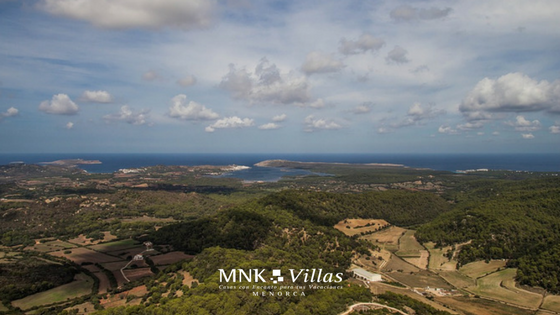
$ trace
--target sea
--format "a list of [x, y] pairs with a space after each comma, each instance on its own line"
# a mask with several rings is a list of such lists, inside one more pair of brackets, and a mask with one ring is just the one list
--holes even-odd
[[135, 168], [158, 165], [230, 165], [247, 166], [252, 168], [224, 174], [228, 177], [235, 177], [250, 181], [255, 180], [274, 181], [285, 175], [304, 175], [306, 171], [272, 168], [266, 168], [252, 167], [257, 163], [265, 160], [278, 159], [307, 162], [356, 163], [383, 163], [400, 164], [413, 168], [423, 168], [455, 172], [463, 170], [478, 169], [546, 172], [560, 172], [560, 154], [412, 154], [289, 154], [285, 153], [277, 154], [220, 154], [186, 153], [177, 154], [141, 153], [132, 154], [114, 153], [49, 153], [47, 154], [0, 154], [0, 165], [16, 162], [31, 164], [67, 159], [100, 160], [102, 164], [81, 165], [77, 166], [91, 173], [112, 173], [120, 169]]

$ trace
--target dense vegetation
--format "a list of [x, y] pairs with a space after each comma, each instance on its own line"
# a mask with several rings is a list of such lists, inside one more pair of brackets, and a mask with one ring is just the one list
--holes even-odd
[[74, 267], [67, 264], [58, 264], [51, 262], [45, 261], [33, 256], [27, 256], [19, 259], [13, 263], [4, 263], [0, 264], [0, 300], [6, 302], [22, 298], [26, 296], [53, 288], [72, 281], [75, 275], [79, 271]]
[[463, 246], [458, 256], [459, 266], [476, 260], [509, 259], [509, 267], [519, 267], [518, 279], [522, 284], [537, 285], [556, 293], [560, 292], [558, 266], [560, 259], [560, 249], [557, 245], [560, 241], [560, 179], [549, 179], [514, 181], [487, 181], [473, 182], [461, 188], [462, 192], [458, 192], [454, 197], [457, 204], [453, 210], [422, 226], [416, 234], [419, 241], [433, 241], [440, 245], [454, 244], [473, 240], [470, 244]]
[[417, 225], [428, 222], [449, 209], [449, 205], [445, 200], [434, 194], [423, 192], [414, 192], [402, 190], [390, 190], [382, 192], [367, 192], [359, 194], [349, 194], [289, 190], [270, 195], [260, 200], [265, 206], [276, 207], [289, 210], [299, 217], [326, 226], [332, 226], [346, 218], [370, 218], [383, 219], [400, 226], [408, 226]]
[[[373, 192], [361, 194], [340, 194], [290, 190], [272, 194], [259, 200], [220, 212], [216, 215], [182, 223], [169, 225], [160, 229], [149, 237], [157, 243], [166, 243], [189, 253], [201, 253], [184, 267], [204, 284], [188, 292], [189, 298], [171, 301], [164, 305], [165, 312], [192, 309], [194, 313], [205, 311], [218, 314], [241, 313], [263, 313], [263, 309], [272, 314], [335, 314], [343, 310], [350, 301], [369, 299], [368, 290], [351, 287], [340, 290], [306, 290], [306, 298], [288, 297], [279, 298], [251, 296], [251, 292], [239, 290], [228, 292], [217, 290], [218, 269], [249, 268], [271, 269], [280, 267], [286, 275], [289, 269], [315, 268], [334, 273], [345, 272], [349, 266], [351, 257], [357, 252], [367, 255], [372, 244], [351, 238], [332, 228], [335, 223], [347, 217], [371, 217], [382, 218], [409, 225], [420, 222], [425, 222], [439, 213], [447, 210], [449, 204], [434, 194], [402, 191]], [[139, 307], [136, 311], [151, 313], [151, 308]], [[106, 314], [122, 314], [115, 310]], [[245, 301], [242, 307], [239, 301]]]
[[[290, 209], [270, 206], [260, 200], [223, 211], [213, 216], [161, 228], [150, 237], [157, 243], [164, 242], [192, 253], [201, 253], [183, 267], [202, 283], [199, 286], [188, 291], [184, 297], [167, 301], [158, 307], [146, 305], [123, 309], [108, 310], [102, 314], [126, 314], [126, 312], [138, 312], [146, 314], [165, 314], [170, 313], [195, 314], [337, 314], [345, 309], [346, 305], [354, 301], [368, 301], [372, 296], [366, 288], [344, 284], [343, 288], [334, 290], [319, 290], [307, 288], [301, 290], [306, 298], [298, 296], [268, 296], [269, 289], [264, 291], [266, 296], [253, 296], [253, 290], [219, 290], [219, 269], [270, 269], [281, 268], [284, 274], [289, 275], [289, 269], [298, 269], [314, 268], [335, 274], [340, 272], [344, 273], [349, 266], [351, 257], [357, 252], [368, 254], [369, 243], [348, 237], [331, 227], [320, 226], [300, 217]], [[296, 284], [306, 285], [300, 276]], [[287, 277], [283, 285], [290, 285]], [[253, 285], [249, 283], [239, 283], [239, 285]]]
[[[315, 166], [313, 170], [333, 175], [286, 179], [276, 183], [262, 183], [245, 186], [235, 179], [217, 179], [205, 175], [220, 169], [215, 167], [208, 169], [160, 166], [145, 168], [134, 174], [85, 174], [77, 169], [66, 170], [59, 167], [20, 166], [0, 167], [0, 216], [0, 244], [13, 255], [30, 252], [24, 245], [34, 244], [36, 239], [69, 239], [81, 234], [96, 239], [104, 238], [107, 231], [121, 239], [149, 240], [158, 245], [167, 245], [197, 256], [190, 261], [177, 263], [161, 273], [150, 258], [145, 260], [155, 275], [118, 286], [116, 276], [101, 264], [96, 266], [108, 276], [111, 288], [109, 294], [120, 293], [145, 283], [149, 292], [141, 297], [141, 305], [104, 310], [101, 314], [338, 314], [355, 301], [371, 301], [373, 295], [365, 288], [342, 282], [343, 289], [330, 290], [300, 289], [306, 297], [269, 295], [272, 290], [263, 288], [265, 296], [255, 296], [252, 290], [224, 290], [219, 287], [219, 269], [282, 269], [282, 275], [289, 275], [289, 269], [322, 269], [324, 273], [346, 273], [354, 254], [368, 255], [377, 247], [356, 237], [348, 237], [331, 226], [346, 218], [367, 218], [384, 219], [397, 226], [418, 228], [417, 237], [420, 241], [434, 241], [440, 246], [473, 241], [458, 253], [459, 266], [475, 260], [508, 259], [510, 267], [518, 267], [518, 280], [525, 284], [544, 287], [551, 292], [560, 292], [560, 181], [536, 174], [507, 172], [462, 175], [424, 170], [324, 164]], [[5, 302], [56, 286], [72, 279], [76, 270], [67, 264], [54, 264], [41, 259], [24, 257], [16, 265], [6, 258], [0, 266], [0, 300]], [[446, 314], [408, 297], [387, 293], [376, 297], [380, 302], [420, 314]], [[91, 295], [43, 308], [36, 313], [59, 313], [69, 305], [90, 301], [98, 310], [103, 295]], [[187, 271], [201, 283], [190, 288], [184, 284], [183, 271]], [[384, 314], [386, 310], [375, 310], [367, 314]], [[300, 277], [296, 284], [305, 285]], [[131, 295], [126, 300], [137, 298]]]

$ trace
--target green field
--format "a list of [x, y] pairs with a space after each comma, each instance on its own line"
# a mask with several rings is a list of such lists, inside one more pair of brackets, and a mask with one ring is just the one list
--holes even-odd
[[97, 251], [104, 252], [116, 251], [126, 249], [133, 247], [138, 246], [139, 243], [136, 240], [132, 239], [125, 239], [123, 240], [122, 240], [106, 243], [89, 246], [89, 248], [90, 248]]
[[13, 301], [12, 304], [14, 307], [18, 307], [24, 310], [29, 309], [36, 306], [45, 305], [61, 302], [92, 293], [93, 279], [82, 273], [75, 276], [75, 280], [69, 283], [46, 291], [31, 295], [19, 300]]
[[514, 280], [517, 269], [512, 268], [508, 268], [478, 279], [476, 287], [470, 287], [469, 290], [478, 295], [502, 301], [535, 309], [539, 307], [543, 298], [542, 295], [523, 290], [515, 287]]
[[438, 273], [441, 277], [454, 286], [459, 289], [475, 286], [475, 280], [456, 271], [439, 271]]
[[499, 268], [504, 268], [507, 262], [500, 260], [493, 260], [488, 263], [483, 261], [479, 261], [467, 264], [463, 266], [458, 271], [471, 278], [475, 279], [479, 278], [496, 271]]
[[415, 232], [414, 230], [407, 230], [404, 235], [401, 236], [399, 240], [399, 250], [395, 253], [401, 257], [421, 257], [421, 251], [425, 251], [425, 248], [418, 242], [414, 236]]
[[50, 252], [59, 250], [73, 248], [77, 246], [75, 245], [67, 242], [56, 240], [55, 241], [51, 241], [43, 243], [36, 244], [32, 246], [26, 248], [26, 250], [32, 250], [42, 252]]

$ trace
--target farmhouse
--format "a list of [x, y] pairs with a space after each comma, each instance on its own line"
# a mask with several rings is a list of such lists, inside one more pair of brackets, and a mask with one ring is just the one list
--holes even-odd
[[353, 277], [363, 280], [373, 282], [382, 281], [381, 275], [379, 274], [369, 272], [361, 268], [355, 268], [351, 270]]

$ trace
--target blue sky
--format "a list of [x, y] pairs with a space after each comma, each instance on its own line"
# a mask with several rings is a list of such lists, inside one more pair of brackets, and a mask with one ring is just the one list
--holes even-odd
[[161, 152], [364, 153], [461, 153], [560, 152], [560, 2], [555, 0], [519, 1], [266, 1], [246, 0], [194, 1], [174, 0], [58, 0], [20, 1], [0, 0], [0, 153], [55, 152]]

